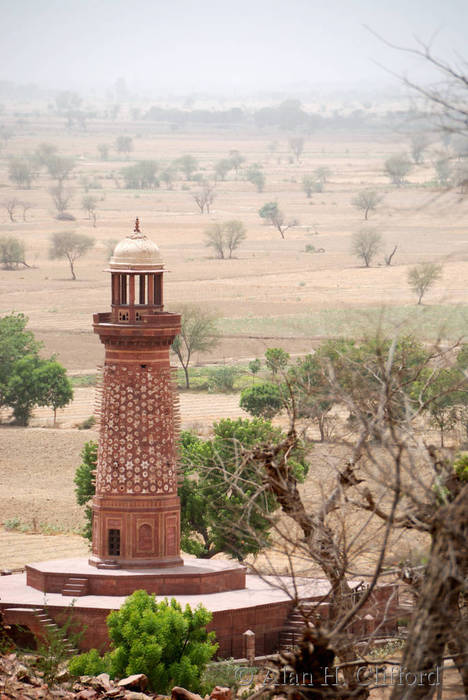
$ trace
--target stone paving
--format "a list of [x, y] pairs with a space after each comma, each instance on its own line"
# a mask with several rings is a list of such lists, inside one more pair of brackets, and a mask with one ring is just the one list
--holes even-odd
[[[248, 575], [246, 579], [246, 589], [235, 590], [207, 595], [185, 595], [177, 594], [173, 596], [184, 606], [188, 603], [192, 608], [201, 603], [213, 612], [231, 609], [238, 609], [290, 600], [294, 593], [294, 588], [291, 579], [287, 577], [263, 577]], [[44, 597], [48, 598], [46, 603], [51, 606], [62, 605], [67, 606], [72, 602], [70, 598], [57, 593], [44, 593], [26, 585], [26, 574], [14, 574], [0, 577], [0, 604], [5, 607], [12, 606], [39, 606], [44, 605]], [[89, 595], [76, 598], [74, 605], [78, 608], [119, 609], [124, 601], [126, 596], [97, 596]], [[297, 579], [296, 583], [299, 597], [304, 598], [326, 595], [329, 589], [329, 583], [322, 579]]]

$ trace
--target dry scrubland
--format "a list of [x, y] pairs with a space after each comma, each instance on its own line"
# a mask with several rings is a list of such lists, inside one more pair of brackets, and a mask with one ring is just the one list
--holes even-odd
[[[426, 184], [435, 178], [429, 159], [410, 173], [408, 186], [399, 189], [389, 184], [382, 167], [386, 158], [407, 148], [401, 135], [317, 132], [308, 136], [300, 163], [290, 162], [287, 133], [246, 136], [234, 133], [193, 134], [183, 133], [158, 133], [146, 122], [91, 123], [87, 132], [65, 131], [62, 120], [50, 119], [15, 127], [15, 136], [0, 153], [0, 202], [14, 195], [33, 204], [25, 222], [10, 223], [5, 209], [0, 210], [0, 235], [15, 235], [25, 243], [28, 263], [35, 268], [0, 272], [0, 314], [18, 310], [29, 316], [31, 329], [70, 371], [93, 370], [103, 359], [102, 348], [91, 330], [92, 313], [109, 308], [109, 277], [102, 271], [106, 266], [106, 241], [123, 238], [132, 228], [135, 217], [139, 215], [143, 231], [159, 244], [167, 269], [165, 296], [169, 310], [193, 301], [218, 315], [225, 338], [213, 352], [199, 357], [198, 361], [230, 362], [262, 355], [267, 346], [281, 346], [293, 353], [305, 353], [323, 337], [350, 333], [359, 336], [379, 318], [390, 324], [407, 320], [425, 338], [435, 337], [442, 323], [450, 337], [464, 336], [467, 303], [468, 237], [465, 220], [467, 205], [456, 192], [443, 193]], [[77, 527], [81, 515], [73, 500], [72, 479], [82, 444], [95, 434], [70, 430], [1, 428], [0, 509], [3, 517], [59, 523], [68, 528]], [[200, 186], [177, 179], [172, 190], [135, 191], [118, 188], [110, 175], [139, 160], [156, 159], [162, 167], [188, 152], [198, 159], [201, 173], [212, 180], [213, 163], [227, 156], [232, 148], [240, 151], [250, 163], [262, 163], [266, 177], [265, 191], [260, 193], [239, 174], [216, 184], [216, 197], [210, 214], [200, 215], [192, 195]], [[60, 155], [74, 155], [78, 160], [69, 183], [75, 193], [69, 210], [78, 218], [73, 222], [57, 222], [48, 189], [52, 182], [43, 172], [30, 191], [17, 189], [8, 180], [6, 155], [31, 152], [43, 141], [57, 145]], [[387, 251], [399, 245], [392, 267], [383, 266], [383, 252], [369, 269], [362, 268], [350, 252], [351, 234], [363, 227], [363, 215], [351, 205], [352, 196], [365, 187], [376, 188], [386, 199], [368, 219], [385, 237]], [[96, 237], [94, 250], [76, 263], [77, 281], [71, 282], [67, 262], [48, 260], [49, 237], [54, 231], [74, 230]], [[204, 230], [210, 223], [240, 218], [247, 228], [247, 238], [231, 261], [214, 259], [204, 244]], [[408, 266], [424, 261], [444, 262], [443, 280], [424, 298], [427, 305], [418, 308], [406, 280]], [[285, 240], [257, 216], [260, 206], [275, 199], [288, 218], [298, 219], [299, 225], [287, 231]], [[308, 199], [302, 189], [301, 178], [323, 165], [332, 171], [324, 190]], [[127, 159], [111, 151], [109, 162], [99, 161], [97, 144], [113, 144], [118, 135], [133, 136], [134, 150]], [[83, 176], [102, 185], [88, 193], [99, 198], [96, 229], [82, 210]], [[11, 564], [11, 541], [0, 535], [0, 566]], [[209, 420], [213, 417], [193, 403], [186, 413], [186, 421]], [[304, 252], [308, 244], [326, 250], [320, 254]], [[18, 542], [25, 560], [33, 558], [22, 543]], [[277, 139], [278, 151], [272, 155], [267, 145]], [[76, 393], [87, 406], [91, 395]], [[44, 546], [38, 536], [38, 552]]]

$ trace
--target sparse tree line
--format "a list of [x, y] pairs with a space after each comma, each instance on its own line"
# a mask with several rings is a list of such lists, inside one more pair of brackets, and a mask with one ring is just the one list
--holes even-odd
[[[20, 156], [11, 156], [8, 161], [8, 172], [9, 178], [18, 188], [31, 189], [32, 185], [40, 176], [43, 171], [52, 183], [47, 188], [56, 212], [56, 219], [64, 221], [74, 221], [75, 217], [69, 211], [75, 192], [70, 184], [76, 164], [76, 159], [71, 156], [60, 155], [56, 146], [50, 143], [42, 142], [32, 154], [24, 154]], [[32, 207], [31, 202], [14, 197], [10, 197], [2, 202], [2, 206], [6, 209], [11, 223], [15, 223], [18, 209], [22, 214], [22, 219], [25, 223], [27, 213]], [[89, 181], [83, 177], [81, 182], [86, 193], [82, 196], [81, 206], [96, 227], [97, 213], [99, 202], [104, 196], [98, 197], [88, 194]]]
[[[332, 414], [333, 408], [341, 404], [340, 394], [334, 393], [327, 377], [328, 370], [332, 365], [335, 379], [347, 392], [361, 392], [368, 402], [369, 411], [372, 410], [373, 393], [380, 383], [378, 372], [365, 383], [361, 377], [357, 385], [352, 384], [360, 374], [359, 367], [365, 368], [366, 374], [372, 365], [377, 365], [375, 337], [362, 342], [346, 339], [325, 342], [313, 353], [292, 363], [289, 353], [280, 348], [269, 348], [265, 353], [263, 364], [270, 376], [241, 391], [240, 406], [253, 416], [270, 420], [283, 411], [298, 418], [306, 418], [317, 425], [322, 442], [330, 437], [335, 427], [335, 419]], [[407, 336], [400, 339], [393, 349], [396, 362], [401, 354], [412, 367], [421, 366], [421, 371], [412, 383], [408, 382], [401, 397], [401, 410], [412, 412], [429, 420], [421, 431], [430, 427], [439, 431], [441, 447], [444, 447], [445, 434], [460, 425], [468, 436], [468, 384], [465, 376], [468, 366], [468, 345], [457, 346], [453, 355], [444, 357], [444, 366], [438, 366], [433, 356], [433, 350], [429, 350], [413, 336]], [[262, 361], [257, 359], [250, 364], [256, 375], [262, 368]], [[352, 426], [354, 418], [350, 412], [346, 421]], [[386, 341], [381, 351], [390, 349], [390, 341]]]
[[[66, 259], [69, 265], [72, 280], [77, 280], [75, 265], [77, 260], [83, 256], [94, 247], [95, 241], [93, 237], [73, 231], [63, 231], [52, 234], [50, 238], [49, 251], [49, 259]], [[0, 237], [0, 262], [6, 270], [17, 270], [20, 264], [26, 267], [32, 267], [25, 261], [25, 244], [16, 238], [11, 236]], [[112, 241], [110, 246], [113, 248], [116, 242]]]
[[[121, 172], [128, 189], [151, 189], [159, 186], [162, 180], [170, 190], [178, 173], [188, 182], [198, 183], [200, 188], [191, 194], [201, 213], [210, 213], [216, 194], [216, 183], [224, 180], [231, 170], [237, 178], [244, 167], [244, 178], [256, 185], [258, 191], [263, 191], [265, 179], [261, 164], [245, 165], [245, 158], [238, 150], [232, 149], [227, 157], [215, 163], [212, 182], [202, 177], [197, 159], [188, 153], [174, 161], [157, 175], [159, 168], [157, 161], [145, 160], [126, 167]], [[60, 220], [74, 220], [68, 209], [73, 193], [68, 183], [76, 164], [75, 158], [59, 155], [56, 146], [42, 142], [32, 156], [13, 157], [9, 162], [9, 177], [20, 186], [29, 187], [42, 168], [55, 183], [48, 189]], [[205, 244], [212, 249], [218, 259], [230, 259], [246, 237], [246, 229], [240, 220], [215, 223], [205, 231]], [[73, 279], [75, 280], [74, 261], [92, 247], [91, 238], [71, 232], [67, 235], [54, 233], [50, 256], [68, 258]], [[375, 229], [364, 229], [352, 235], [352, 251], [368, 268], [384, 244], [382, 237]], [[276, 228], [283, 240], [287, 230], [298, 224], [296, 219], [287, 217], [275, 200], [264, 204], [258, 213], [263, 220]], [[20, 265], [28, 266], [25, 257], [24, 244], [10, 236], [1, 240], [0, 259], [6, 269], [14, 269]], [[384, 199], [376, 190], [364, 189], [356, 194], [351, 201], [352, 205], [364, 213], [365, 221]], [[310, 198], [313, 192], [322, 192], [332, 171], [321, 165], [312, 174], [303, 177], [302, 184], [306, 196]], [[411, 166], [409, 159], [394, 155], [386, 161], [385, 167], [394, 184], [401, 186]], [[17, 210], [21, 210], [24, 222], [31, 203], [13, 197], [3, 202], [10, 220], [14, 224]], [[82, 207], [91, 223], [96, 227], [99, 198], [86, 192], [82, 198]], [[420, 164], [429, 141], [416, 132], [412, 141], [413, 161]], [[127, 136], [119, 136], [115, 144], [116, 151], [128, 155], [133, 149], [133, 139]], [[302, 157], [305, 141], [303, 137], [292, 137], [288, 145], [298, 161]], [[398, 245], [392, 245], [384, 254], [385, 266], [391, 266]], [[100, 156], [108, 159], [109, 149], [104, 143], [99, 145]], [[417, 273], [413, 269], [410, 273], [410, 282], [414, 288]], [[434, 268], [428, 287], [440, 276]], [[419, 272], [427, 279], [428, 269]]]

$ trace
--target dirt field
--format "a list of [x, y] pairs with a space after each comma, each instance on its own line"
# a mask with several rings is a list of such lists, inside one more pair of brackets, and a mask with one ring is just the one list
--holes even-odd
[[[61, 122], [53, 118], [15, 127], [15, 137], [0, 153], [0, 203], [13, 195], [32, 204], [26, 222], [9, 223], [6, 209], [0, 209], [0, 235], [15, 235], [25, 242], [30, 269], [0, 270], [0, 314], [21, 310], [30, 318], [30, 327], [44, 343], [44, 354], [55, 353], [68, 370], [92, 370], [103, 360], [103, 349], [91, 330], [92, 313], [110, 308], [109, 276], [103, 271], [106, 266], [106, 241], [122, 239], [131, 229], [138, 214], [144, 232], [157, 242], [169, 273], [165, 279], [166, 307], [175, 310], [181, 303], [194, 302], [217, 314], [225, 337], [214, 351], [195, 358], [201, 362], [229, 362], [262, 355], [267, 346], [281, 346], [293, 353], [306, 353], [324, 336], [354, 331], [361, 322], [374, 322], [385, 305], [391, 324], [406, 319], [422, 329], [425, 336], [435, 335], [441, 322], [449, 323], [451, 336], [464, 335], [466, 329], [468, 238], [465, 221], [467, 204], [454, 192], [443, 194], [428, 184], [434, 177], [430, 156], [410, 174], [408, 187], [391, 187], [382, 170], [385, 158], [406, 148], [400, 135], [374, 134], [315, 133], [308, 137], [300, 163], [291, 162], [286, 135], [269, 135], [157, 133], [148, 123], [91, 123], [87, 132], [67, 132]], [[96, 434], [69, 428], [92, 413], [92, 391], [77, 388], [75, 403], [60, 415], [61, 430], [46, 430], [35, 427], [50, 422], [50, 411], [37, 410], [31, 429], [0, 428], [0, 521], [16, 517], [23, 521], [54, 524], [73, 529], [81, 525], [81, 513], [74, 501], [73, 477], [82, 444]], [[260, 193], [239, 174], [217, 184], [212, 213], [201, 216], [192, 197], [199, 185], [177, 179], [172, 190], [137, 191], [118, 188], [112, 175], [140, 159], [157, 159], [161, 170], [173, 159], [190, 152], [199, 160], [201, 174], [210, 178], [214, 162], [228, 155], [233, 148], [245, 155], [248, 163], [261, 163], [267, 178], [264, 192]], [[43, 171], [31, 190], [16, 189], [8, 180], [7, 155], [31, 152], [43, 141], [57, 145], [61, 155], [75, 155], [78, 161], [69, 184], [75, 190], [70, 210], [78, 219], [72, 223], [56, 221], [48, 188], [52, 183]], [[362, 214], [351, 205], [352, 196], [365, 187], [374, 187], [386, 198], [368, 223], [384, 234], [385, 246], [371, 269], [362, 268], [350, 252], [350, 238], [364, 224]], [[84, 546], [81, 540], [3, 532], [0, 536], [0, 566], [16, 566], [20, 562], [61, 554], [64, 547], [75, 554]], [[181, 401], [184, 426], [204, 426], [219, 416], [239, 416], [238, 397], [184, 394]], [[54, 231], [75, 230], [96, 237], [94, 250], [76, 263], [77, 281], [71, 282], [67, 262], [48, 260], [49, 237]], [[215, 260], [204, 244], [204, 230], [210, 223], [240, 218], [247, 228], [247, 238], [232, 260]], [[443, 280], [427, 294], [427, 306], [417, 309], [406, 279], [408, 266], [425, 260], [444, 263]], [[287, 231], [285, 240], [257, 215], [261, 205], [276, 199], [287, 217], [300, 223]], [[108, 163], [98, 160], [97, 144], [114, 142], [117, 134], [133, 135], [135, 148], [128, 160], [112, 152]], [[301, 178], [321, 165], [332, 171], [323, 191], [308, 199], [302, 190]], [[99, 198], [96, 229], [80, 208], [86, 179], [100, 185], [88, 193]], [[382, 266], [383, 255], [398, 244], [392, 267]], [[273, 137], [280, 144], [274, 155], [267, 148]], [[304, 252], [308, 244], [326, 251], [318, 254]]]
[[[183, 302], [196, 302], [219, 315], [221, 328], [230, 334], [209, 359], [221, 361], [261, 354], [266, 346], [279, 343], [273, 337], [301, 336], [300, 351], [306, 351], [316, 336], [342, 331], [336, 313], [326, 324], [327, 313], [374, 309], [382, 305], [404, 309], [411, 317], [415, 299], [406, 282], [407, 266], [423, 260], [445, 261], [444, 280], [426, 296], [429, 305], [455, 306], [468, 303], [468, 293], [465, 283], [468, 255], [468, 237], [465, 224], [466, 202], [457, 202], [457, 193], [444, 194], [422, 185], [435, 177], [429, 160], [410, 174], [410, 186], [401, 189], [390, 186], [383, 172], [384, 159], [403, 148], [401, 141], [389, 136], [360, 136], [315, 134], [307, 140], [301, 163], [290, 163], [286, 137], [279, 142], [278, 152], [272, 156], [267, 147], [270, 139], [187, 135], [148, 135], [149, 126], [121, 124], [108, 134], [99, 123], [90, 126], [88, 133], [69, 133], [53, 122], [34, 124], [34, 134], [20, 133], [9, 145], [8, 152], [32, 151], [42, 140], [56, 144], [62, 154], [74, 154], [78, 160], [70, 184], [75, 193], [70, 210], [78, 219], [71, 223], [54, 221], [51, 199], [47, 191], [52, 181], [43, 173], [30, 190], [17, 190], [8, 182], [6, 157], [0, 160], [1, 200], [13, 195], [33, 203], [27, 222], [9, 223], [6, 209], [1, 213], [0, 234], [17, 234], [27, 245], [27, 259], [36, 269], [0, 272], [1, 313], [21, 310], [30, 317], [30, 326], [45, 343], [45, 352], [55, 352], [69, 369], [93, 367], [102, 360], [102, 349], [91, 331], [92, 312], [108, 309], [110, 293], [104, 241], [120, 239], [131, 231], [136, 214], [140, 217], [143, 230], [158, 243], [169, 273], [166, 277], [165, 298], [169, 309]], [[231, 174], [225, 182], [218, 182], [212, 214], [201, 216], [192, 197], [199, 185], [178, 180], [172, 190], [137, 191], [117, 188], [109, 175], [142, 158], [154, 158], [163, 166], [174, 158], [190, 152], [199, 160], [201, 173], [208, 178], [214, 163], [236, 147], [250, 162], [262, 163], [266, 176], [265, 192], [259, 193], [252, 184]], [[392, 267], [362, 268], [350, 252], [350, 235], [363, 226], [363, 214], [350, 205], [352, 197], [363, 187], [376, 187], [385, 198], [383, 203], [368, 221], [385, 236], [385, 251], [399, 245]], [[49, 234], [70, 228], [96, 237], [95, 249], [76, 264], [78, 281], [70, 282], [67, 262], [47, 260]], [[204, 244], [204, 230], [211, 222], [240, 218], [247, 228], [247, 239], [231, 261], [214, 259]], [[140, 132], [129, 160], [98, 161], [97, 143], [113, 143], [119, 129]], [[273, 227], [264, 224], [257, 212], [265, 202], [277, 200], [287, 219], [298, 219], [299, 225], [288, 230], [284, 241]], [[83, 178], [95, 178], [101, 189], [89, 189], [89, 193], [99, 198], [97, 228], [93, 228], [81, 208]], [[301, 187], [301, 178], [323, 164], [331, 169], [330, 181], [308, 200]], [[302, 322], [291, 332], [290, 320], [324, 313], [318, 333], [311, 333]], [[307, 244], [326, 250], [323, 254], [304, 253]], [[271, 319], [267, 334], [258, 319]], [[383, 250], [374, 265], [383, 262]], [[248, 344], [237, 336], [250, 336]]]

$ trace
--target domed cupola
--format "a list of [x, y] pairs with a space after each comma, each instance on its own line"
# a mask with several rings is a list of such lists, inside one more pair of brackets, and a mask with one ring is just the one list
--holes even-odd
[[138, 217], [135, 223], [134, 231], [117, 244], [111, 257], [108, 271], [112, 274], [112, 322], [134, 324], [143, 322], [143, 316], [163, 311], [163, 288], [162, 279], [164, 267], [158, 246], [141, 232]]

